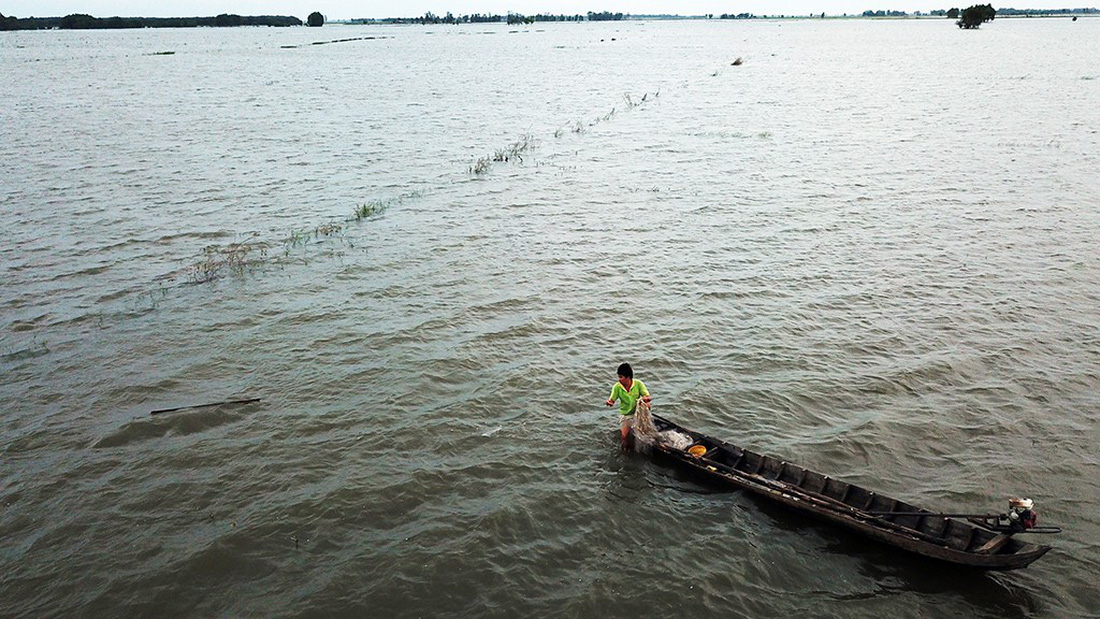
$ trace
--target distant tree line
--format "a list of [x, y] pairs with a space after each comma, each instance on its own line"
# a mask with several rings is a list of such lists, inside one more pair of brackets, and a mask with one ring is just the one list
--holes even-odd
[[626, 16], [622, 13], [614, 13], [606, 12], [600, 13], [590, 12], [586, 15], [576, 14], [570, 15], [545, 13], [533, 15], [526, 15], [518, 13], [509, 13], [505, 16], [491, 13], [485, 14], [478, 13], [456, 16], [449, 12], [442, 16], [429, 12], [419, 17], [367, 18], [349, 20], [350, 23], [361, 24], [451, 24], [484, 23], [528, 24], [538, 22], [569, 22], [621, 20]]
[[1100, 9], [1096, 8], [1057, 9], [1021, 9], [1008, 8], [1006, 9], [997, 9], [997, 14], [1002, 15], [1012, 15], [1016, 16], [1023, 15], [1027, 16], [1081, 14], [1096, 14], [1100, 13]]
[[585, 21], [585, 16], [580, 14], [572, 15], [567, 15], [561, 14], [557, 15], [549, 14], [540, 14], [529, 16], [516, 13], [509, 13], [507, 19], [507, 24], [520, 24], [524, 23], [529, 24], [537, 22], [578, 22]]
[[900, 11], [867, 10], [862, 13], [862, 17], [904, 17], [908, 16], [908, 12]]
[[616, 21], [621, 20], [625, 17], [623, 13], [600, 12], [598, 13], [589, 11], [587, 14], [588, 21]]
[[439, 16], [427, 11], [422, 17], [401, 17], [370, 19], [351, 19], [349, 23], [364, 24], [447, 24], [472, 23], [488, 23], [504, 21], [504, 17], [500, 15], [478, 13], [469, 15], [455, 16], [450, 12], [443, 16]]
[[[1029, 16], [1052, 15], [1090, 14], [1100, 14], [1100, 9], [1094, 8], [1060, 9], [1009, 9], [996, 9], [995, 14], [1002, 15]], [[903, 17], [927, 15], [937, 17], [945, 17], [951, 19], [960, 19], [963, 11], [957, 8], [952, 8], [948, 10], [932, 10], [927, 13], [915, 12], [911, 14], [904, 11], [888, 10], [866, 10], [859, 15], [868, 18], [883, 17]], [[721, 14], [719, 19], [748, 19], [784, 17], [784, 15], [757, 16], [751, 13], [741, 13], [737, 14]], [[992, 9], [991, 5], [975, 5], [979, 6], [988, 6]]]
[[[352, 24], [443, 24], [488, 23], [528, 24], [536, 22], [567, 22], [624, 20], [630, 14], [606, 12], [589, 12], [585, 15], [576, 14], [572, 15], [544, 13], [530, 16], [511, 12], [506, 15], [486, 14], [473, 14], [456, 16], [449, 12], [442, 17], [429, 12], [419, 17], [368, 18], [349, 20]], [[911, 14], [904, 11], [888, 10], [867, 10], [862, 13], [861, 17], [904, 17], [925, 15], [955, 19], [959, 19], [962, 12], [957, 7], [949, 10], [932, 10], [927, 13], [915, 12]], [[996, 12], [1003, 15], [1046, 15], [1069, 14], [1089, 14], [1100, 13], [1100, 9], [1086, 8], [1084, 9], [1001, 9]], [[747, 19], [789, 17], [785, 15], [773, 15], [759, 16], [748, 12], [735, 14], [720, 14], [719, 19]], [[652, 18], [656, 17], [683, 18], [679, 15], [651, 16], [634, 15], [635, 18], [643, 17]], [[708, 14], [702, 17], [713, 18], [713, 14]]]
[[120, 17], [98, 18], [85, 14], [71, 14], [63, 17], [25, 18], [5, 17], [0, 13], [0, 30], [70, 29], [74, 30], [93, 29], [179, 28], [196, 27], [276, 26], [281, 27], [304, 25], [300, 18], [289, 16], [244, 16], [232, 14], [223, 14], [211, 17], [161, 18], [134, 17], [126, 18]]
[[[984, 21], [989, 21], [993, 19], [992, 15], [1032, 15], [1036, 16], [1044, 15], [1095, 14], [1100, 13], [1100, 9], [1094, 8], [1060, 9], [1015, 9], [1011, 8], [994, 10], [992, 6], [988, 5], [975, 5], [969, 8], [980, 7], [971, 13], [971, 20], [980, 17], [990, 16]], [[906, 17], [907, 13], [900, 11], [867, 10], [862, 13], [862, 17]], [[927, 13], [931, 16], [945, 17], [951, 19], [960, 19], [965, 11], [955, 8], [947, 10], [932, 10]], [[920, 15], [919, 11], [913, 15]]]

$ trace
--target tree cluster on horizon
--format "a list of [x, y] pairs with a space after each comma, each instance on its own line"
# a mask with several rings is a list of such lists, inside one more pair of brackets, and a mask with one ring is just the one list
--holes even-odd
[[299, 18], [291, 16], [244, 16], [233, 14], [224, 14], [208, 17], [154, 18], [138, 17], [119, 17], [99, 18], [86, 14], [72, 14], [62, 17], [32, 17], [22, 19], [0, 15], [0, 30], [20, 30], [69, 29], [73, 30], [96, 29], [178, 28], [199, 27], [273, 26], [277, 27], [300, 26], [304, 24]]
[[991, 21], [995, 18], [997, 11], [989, 4], [983, 5], [973, 5], [962, 11], [959, 16], [959, 20], [956, 22], [959, 28], [968, 29], [975, 29], [979, 27], [981, 23]]

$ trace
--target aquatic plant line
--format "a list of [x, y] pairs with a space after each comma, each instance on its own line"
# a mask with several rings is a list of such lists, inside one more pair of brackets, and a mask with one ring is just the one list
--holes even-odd
[[[158, 310], [171, 293], [178, 287], [212, 283], [230, 277], [243, 277], [271, 267], [284, 267], [291, 264], [307, 264], [311, 255], [306, 253], [311, 248], [325, 243], [325, 248], [334, 247], [322, 255], [339, 256], [344, 254], [343, 248], [355, 249], [355, 244], [345, 236], [352, 225], [360, 225], [367, 220], [378, 216], [392, 207], [423, 195], [423, 191], [413, 190], [394, 197], [374, 199], [355, 206], [348, 217], [314, 226], [291, 230], [277, 240], [263, 239], [260, 232], [238, 234], [233, 242], [208, 245], [201, 250], [198, 257], [190, 261], [184, 260], [184, 266], [153, 277], [154, 287], [140, 292], [129, 298], [127, 309], [116, 312], [106, 311], [97, 313], [99, 329], [105, 328], [104, 318], [111, 316], [130, 316]], [[46, 354], [50, 351], [44, 345], [40, 347], [3, 350], [0, 359], [9, 360]]]
[[[254, 233], [245, 239], [225, 245], [210, 245], [203, 249], [203, 258], [185, 269], [187, 282], [194, 284], [211, 282], [229, 275], [242, 276], [262, 266], [278, 264], [283, 260], [290, 258], [293, 251], [323, 237], [330, 237], [341, 233], [343, 229], [342, 225], [329, 223], [311, 229], [291, 230], [288, 235], [278, 243], [256, 240], [260, 233]], [[278, 245], [282, 247], [281, 255], [273, 255], [270, 250]]]
[[[284, 238], [273, 242], [258, 239], [260, 233], [253, 233], [244, 239], [224, 245], [210, 245], [203, 249], [202, 258], [182, 271], [187, 282], [192, 284], [207, 283], [229, 276], [243, 276], [263, 266], [277, 266], [295, 258], [294, 254], [312, 244], [333, 239], [347, 242], [344, 236], [347, 226], [379, 215], [391, 207], [422, 195], [421, 191], [412, 191], [392, 198], [371, 200], [356, 206], [349, 217], [343, 220], [321, 224], [312, 228], [292, 229]], [[157, 279], [174, 281], [181, 274], [177, 271]], [[272, 249], [280, 250], [272, 253]]]
[[187, 268], [188, 279], [195, 283], [209, 282], [219, 278], [228, 273], [240, 275], [266, 260], [268, 247], [266, 243], [250, 241], [258, 235], [254, 233], [249, 239], [227, 245], [223, 247], [215, 245], [204, 247], [203, 259]]
[[385, 39], [391, 37], [383, 36], [368, 36], [364, 37], [360, 37], [348, 38], [324, 41], [316, 41], [308, 44], [292, 45], [283, 45], [279, 47], [282, 49], [295, 49], [321, 45], [368, 40]]
[[[586, 123], [581, 121], [572, 121], [560, 127], [553, 132], [554, 138], [561, 138], [569, 133], [580, 134], [587, 132], [588, 128], [610, 121], [620, 111], [617, 106], [612, 108], [607, 113], [596, 117]], [[628, 111], [651, 102], [661, 95], [659, 89], [651, 93], [647, 92], [638, 97], [629, 93], [624, 93], [622, 96], [624, 103], [623, 111]]]
[[[603, 123], [610, 121], [622, 112], [627, 112], [652, 103], [660, 97], [663, 89], [659, 88], [652, 92], [644, 92], [640, 97], [628, 92], [622, 95], [623, 104], [621, 108], [617, 106], [613, 107], [606, 113], [596, 117], [586, 122], [580, 120], [567, 122], [553, 131], [553, 138], [560, 139], [569, 134], [581, 135], [587, 133], [589, 129]], [[479, 161], [476, 165], [471, 167], [471, 172], [479, 174], [486, 172], [489, 167], [488, 162]], [[738, 56], [728, 63], [730, 67], [741, 67], [745, 62], [744, 57]], [[771, 139], [771, 132], [762, 132], [753, 136], [762, 139]], [[679, 84], [679, 89], [688, 89], [693, 83], [685, 80]], [[718, 77], [722, 72], [722, 67], [710, 73], [710, 77]], [[651, 191], [658, 192], [658, 188], [654, 187]], [[734, 137], [749, 137], [738, 134]]]
[[510, 162], [523, 164], [523, 154], [532, 148], [534, 144], [534, 138], [529, 134], [524, 134], [521, 139], [506, 147], [497, 149], [492, 154], [478, 159], [468, 169], [469, 173], [479, 176], [488, 173], [491, 169], [494, 163]]
[[[298, 249], [328, 238], [344, 239], [343, 235], [346, 225], [361, 222], [379, 216], [393, 206], [422, 195], [418, 190], [391, 198], [369, 200], [354, 207], [351, 217], [340, 222], [329, 222], [310, 229], [292, 230], [287, 237], [275, 242], [257, 240], [258, 232], [245, 239], [222, 246], [215, 245], [204, 248], [201, 259], [185, 269], [188, 283], [208, 283], [229, 275], [242, 276], [262, 266], [278, 265], [290, 259]], [[613, 106], [609, 111], [586, 122], [572, 121], [553, 131], [554, 138], [562, 138], [568, 133], [580, 135], [586, 133], [588, 129], [612, 120], [618, 115], [650, 104], [661, 96], [660, 88], [652, 92], [645, 92], [640, 96], [627, 92], [622, 94], [622, 106]], [[516, 141], [474, 161], [468, 168], [468, 173], [477, 177], [488, 174], [495, 164], [505, 163], [522, 164], [535, 146], [537, 140], [529, 133], [525, 133]], [[311, 43], [315, 45], [375, 39], [379, 37], [359, 37]], [[738, 56], [730, 65], [739, 67], [744, 61]], [[282, 247], [277, 255], [270, 250], [274, 247]], [[761, 133], [762, 138], [771, 137]]]
[[382, 214], [391, 207], [402, 203], [407, 200], [420, 197], [424, 194], [419, 191], [413, 191], [388, 199], [378, 199], [369, 201], [357, 206], [352, 214], [355, 216], [347, 221], [359, 221]]
[[[492, 170], [494, 163], [509, 162], [523, 163], [523, 153], [532, 148], [534, 140], [530, 134], [525, 134], [522, 139], [505, 148], [498, 149], [491, 155], [480, 157], [467, 168], [468, 173], [475, 176], [483, 176]], [[588, 129], [612, 120], [620, 111], [619, 106], [613, 106], [608, 112], [585, 122], [579, 120], [567, 122], [553, 131], [552, 136], [558, 140], [569, 134], [585, 134]], [[661, 95], [661, 88], [651, 92], [645, 92], [639, 97], [628, 92], [622, 94], [623, 104], [622, 111], [627, 112], [651, 103]], [[744, 65], [744, 59], [738, 55], [729, 65], [738, 67]], [[716, 70], [709, 75], [714, 78], [720, 74], [720, 70]], [[686, 88], [689, 84], [686, 82], [681, 86]], [[762, 138], [771, 136], [760, 134]]]
[[[524, 154], [533, 148], [536, 140], [529, 134], [524, 134], [521, 139], [506, 147], [495, 150], [492, 154], [479, 158], [468, 167], [468, 173], [477, 176], [485, 175], [491, 171], [495, 163], [504, 163], [509, 162], [522, 164], [524, 160]], [[585, 133], [589, 128], [611, 120], [618, 112], [618, 107], [612, 107], [610, 111], [585, 123], [580, 121], [572, 121], [560, 127], [553, 132], [553, 138], [560, 138], [568, 133], [579, 134]], [[639, 107], [655, 100], [660, 94], [660, 89], [652, 93], [647, 92], [637, 98], [629, 93], [623, 93], [624, 110], [630, 110]]]

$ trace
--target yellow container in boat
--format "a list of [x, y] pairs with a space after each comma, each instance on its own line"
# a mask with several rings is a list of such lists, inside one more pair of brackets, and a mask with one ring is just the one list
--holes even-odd
[[705, 454], [707, 450], [706, 446], [699, 444], [691, 446], [687, 452], [694, 456], [701, 456]]

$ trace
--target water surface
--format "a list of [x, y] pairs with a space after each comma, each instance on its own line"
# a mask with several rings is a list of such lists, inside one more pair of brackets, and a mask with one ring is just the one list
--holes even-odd
[[[1, 499], [0, 614], [15, 616], [667, 616], [1089, 616], [1097, 613], [1100, 408], [1100, 240], [1098, 19], [999, 20], [969, 33], [944, 20], [854, 20], [443, 26], [3, 33], [0, 54], [7, 85], [1, 92], [0, 243]], [[988, 575], [930, 564], [793, 515], [736, 492], [718, 492], [617, 447], [615, 413], [602, 406], [620, 361], [629, 360], [655, 395], [655, 411], [691, 427], [935, 509], [999, 511], [1011, 495], [1035, 498], [1042, 523], [1065, 527], [1052, 552], [1024, 572]], [[204, 273], [207, 247], [216, 257], [249, 247], [240, 267]], [[260, 403], [149, 415], [154, 409], [245, 397]]]

